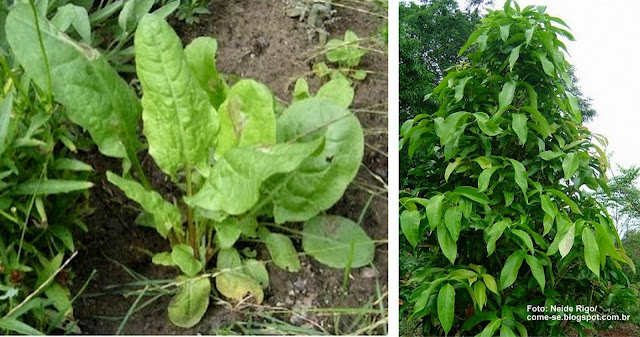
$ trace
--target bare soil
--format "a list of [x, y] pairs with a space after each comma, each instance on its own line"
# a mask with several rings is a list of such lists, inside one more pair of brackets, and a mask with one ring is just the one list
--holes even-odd
[[[239, 327], [251, 327], [247, 322], [266, 322], [265, 316], [276, 318], [288, 324], [322, 333], [350, 333], [362, 327], [359, 315], [342, 315], [340, 319], [322, 312], [305, 310], [317, 308], [378, 308], [378, 291], [383, 294], [382, 303], [387, 308], [388, 274], [388, 212], [386, 192], [387, 176], [387, 54], [370, 52], [362, 60], [360, 68], [374, 72], [356, 86], [356, 97], [352, 108], [365, 128], [365, 156], [358, 176], [341, 201], [328, 212], [358, 220], [365, 209], [362, 226], [371, 238], [379, 241], [373, 266], [351, 270], [347, 292], [343, 292], [343, 270], [331, 269], [309, 258], [302, 257], [302, 271], [290, 273], [272, 265], [268, 265], [271, 283], [262, 306], [243, 305], [239, 307], [215, 298], [202, 321], [193, 328], [183, 329], [173, 326], [168, 320], [166, 308], [172, 296], [163, 296], [130, 316], [121, 333], [128, 334], [210, 334], [224, 331], [238, 333], [250, 332]], [[148, 252], [168, 251], [168, 244], [152, 229], [133, 224], [139, 209], [104, 179], [105, 170], [120, 171], [119, 164], [98, 154], [89, 154], [84, 159], [93, 165], [99, 178], [91, 195], [92, 214], [85, 219], [90, 231], [79, 236], [80, 252], [71, 266], [75, 273], [73, 288], [77, 292], [95, 269], [95, 275], [75, 304], [75, 316], [83, 334], [114, 334], [138, 295], [127, 292], [136, 278], [124, 268], [152, 280], [170, 279], [178, 275], [174, 269], [152, 265]], [[313, 92], [322, 82], [311, 74], [311, 68], [319, 51], [317, 38], [310, 40], [305, 26], [296, 19], [285, 16], [285, 4], [279, 0], [214, 0], [209, 7], [211, 14], [201, 16], [198, 24], [190, 25], [174, 20], [172, 24], [185, 44], [199, 36], [213, 36], [219, 43], [217, 62], [218, 70], [230, 78], [254, 78], [267, 84], [282, 103], [290, 101], [293, 84], [298, 77], [307, 77]], [[330, 37], [341, 37], [348, 28], [361, 37], [374, 36], [385, 21], [373, 15], [336, 6], [338, 20], [327, 27]], [[154, 187], [170, 195], [173, 188], [152, 162], [151, 158], [145, 157], [142, 163]], [[259, 258], [268, 259], [268, 253], [258, 244]], [[366, 333], [382, 334], [386, 331], [382, 325]], [[146, 296], [137, 304], [141, 304], [152, 297]], [[295, 240], [297, 247], [301, 252], [299, 240]], [[375, 195], [366, 208], [373, 191]]]

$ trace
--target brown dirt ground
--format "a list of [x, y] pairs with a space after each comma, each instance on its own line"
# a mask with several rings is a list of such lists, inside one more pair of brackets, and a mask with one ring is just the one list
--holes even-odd
[[[387, 176], [387, 114], [361, 110], [387, 111], [387, 55], [370, 52], [362, 59], [361, 68], [377, 72], [356, 86], [356, 97], [352, 107], [365, 129], [366, 149], [362, 167], [356, 179], [341, 201], [328, 212], [357, 220], [371, 195], [366, 189], [378, 192], [367, 209], [362, 226], [372, 239], [382, 241], [377, 245], [374, 266], [352, 270], [347, 294], [342, 293], [343, 271], [326, 267], [312, 259], [302, 258], [302, 271], [293, 274], [268, 264], [271, 282], [262, 307], [248, 306], [238, 309], [222, 301], [213, 300], [202, 322], [190, 329], [177, 328], [169, 323], [166, 311], [171, 296], [164, 296], [130, 317], [122, 334], [208, 334], [224, 331], [242, 333], [239, 322], [262, 322], [261, 316], [274, 307], [291, 311], [312, 308], [361, 308], [376, 300], [376, 283], [380, 285], [382, 295], [387, 292], [388, 266], [388, 212], [386, 192]], [[78, 236], [81, 248], [72, 266], [75, 273], [74, 286], [76, 292], [93, 271], [97, 272], [82, 295], [75, 304], [75, 316], [83, 334], [114, 334], [122, 319], [136, 299], [136, 295], [123, 296], [125, 286], [135, 280], [122, 266], [153, 280], [173, 278], [177, 274], [174, 270], [153, 265], [145, 251], [158, 252], [168, 250], [168, 245], [154, 230], [133, 224], [139, 209], [104, 179], [105, 170], [119, 171], [119, 163], [91, 153], [85, 159], [93, 165], [100, 178], [92, 192], [91, 203], [96, 210], [84, 220], [89, 225], [89, 233]], [[317, 52], [318, 40], [309, 41], [306, 29], [298, 21], [285, 15], [283, 1], [227, 0], [214, 0], [209, 7], [212, 14], [201, 16], [199, 24], [189, 26], [176, 21], [172, 23], [185, 43], [200, 35], [216, 37], [219, 45], [217, 62], [219, 71], [232, 77], [250, 77], [266, 83], [280, 100], [288, 102], [296, 78], [306, 76], [314, 92], [321, 82], [309, 75], [314, 60], [306, 60]], [[338, 320], [328, 315], [283, 313], [271, 315], [285, 322], [322, 333], [349, 333], [361, 327], [357, 315], [344, 315]], [[348, 28], [362, 37], [374, 35], [384, 21], [374, 16], [338, 7], [338, 20], [327, 28], [331, 37], [341, 37]], [[172, 188], [148, 158], [143, 158], [143, 164], [153, 185], [170, 195]], [[386, 330], [381, 326], [367, 333], [381, 334]], [[268, 259], [266, 251], [258, 247], [260, 258]], [[383, 302], [385, 309], [388, 303], [385, 296]], [[295, 241], [300, 251], [300, 240]]]

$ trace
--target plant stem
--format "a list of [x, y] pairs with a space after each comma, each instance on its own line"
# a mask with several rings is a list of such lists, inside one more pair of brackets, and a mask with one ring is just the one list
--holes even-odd
[[[187, 204], [187, 208], [188, 240], [194, 252], [194, 256], [197, 260], [199, 257], [199, 251], [196, 238], [197, 237], [196, 228], [193, 217], [193, 213], [191, 207]], [[186, 184], [187, 196], [191, 197], [193, 193], [192, 186], [192, 180], [191, 173], [192, 175], [190, 164], [186, 168]]]
[[144, 172], [135, 152], [136, 151], [128, 151], [130, 152], [129, 157], [131, 158], [131, 162], [134, 169], [138, 176], [138, 177], [143, 185], [147, 190], [151, 190], [151, 186]]

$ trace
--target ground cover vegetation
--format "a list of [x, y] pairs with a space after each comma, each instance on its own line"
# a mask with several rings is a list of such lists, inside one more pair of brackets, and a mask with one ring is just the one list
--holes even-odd
[[[585, 322], [572, 321], [538, 322], [529, 320], [527, 305], [596, 306], [599, 313], [633, 313], [638, 301], [622, 266], [635, 273], [634, 263], [625, 250], [607, 207], [596, 198], [596, 192], [609, 190], [606, 177], [608, 163], [604, 150], [606, 139], [589, 131], [583, 124], [582, 108], [589, 111], [589, 101], [577, 93], [571, 68], [565, 59], [566, 46], [563, 41], [574, 39], [563, 21], [546, 13], [544, 7], [521, 7], [508, 0], [501, 11], [488, 11], [453, 58], [456, 64], [440, 74], [420, 69], [423, 53], [407, 53], [407, 73], [431, 83], [425, 72], [438, 82], [424, 99], [426, 103], [407, 104], [403, 111], [408, 115], [401, 128], [401, 149], [419, 163], [404, 162], [412, 173], [401, 191], [400, 222], [402, 231], [401, 270], [401, 298], [402, 334], [413, 334], [417, 328], [427, 335], [469, 334], [474, 335], [565, 335], [573, 328], [581, 335], [611, 326], [611, 321]], [[408, 52], [420, 46], [410, 22], [424, 10], [415, 6], [405, 27], [404, 46]], [[449, 2], [448, 16], [461, 18], [473, 23], [476, 17], [455, 10], [455, 4]], [[407, 94], [405, 102], [417, 101], [418, 93]], [[429, 2], [425, 6], [446, 6], [445, 2]]]
[[[3, 1], [0, 13], [2, 84], [0, 118], [0, 232], [0, 329], [4, 332], [29, 334], [79, 332], [72, 306], [87, 284], [72, 295], [69, 289], [74, 273], [67, 267], [76, 254], [75, 232], [89, 230], [81, 219], [92, 211], [87, 198], [97, 178], [91, 165], [81, 161], [78, 151], [90, 151], [94, 144], [102, 155], [120, 160], [120, 170], [106, 171], [106, 179], [142, 207], [135, 223], [152, 228], [171, 244], [168, 252], [150, 252], [153, 263], [178, 269], [181, 275], [160, 287], [162, 295], [175, 295], [168, 307], [168, 320], [180, 327], [196, 326], [208, 309], [212, 290], [232, 302], [262, 302], [269, 280], [266, 261], [293, 273], [302, 268], [290, 231], [300, 235], [304, 252], [326, 266], [345, 270], [345, 290], [351, 269], [372, 264], [375, 244], [357, 222], [342, 216], [325, 214], [343, 195], [361, 167], [366, 135], [358, 119], [349, 109], [356, 94], [351, 80], [365, 80], [364, 70], [336, 72], [312, 94], [306, 79], [297, 80], [291, 105], [276, 99], [267, 86], [253, 79], [234, 79], [232, 84], [216, 68], [217, 41], [210, 37], [196, 38], [183, 49], [181, 40], [166, 20], [174, 12], [189, 25], [198, 21], [194, 15], [205, 13], [204, 1], [138, 1], [79, 2]], [[342, 67], [356, 67], [366, 52], [353, 32], [347, 32], [344, 42], [329, 41], [326, 58]], [[173, 188], [155, 190], [139, 158], [146, 151]], [[271, 260], [257, 260], [257, 251], [246, 244], [264, 243]], [[121, 332], [147, 287], [125, 316], [117, 332]], [[354, 321], [352, 328], [374, 332], [382, 323], [363, 328]], [[289, 229], [285, 223], [303, 222], [299, 231]], [[387, 2], [379, 1], [372, 5], [383, 7]]]

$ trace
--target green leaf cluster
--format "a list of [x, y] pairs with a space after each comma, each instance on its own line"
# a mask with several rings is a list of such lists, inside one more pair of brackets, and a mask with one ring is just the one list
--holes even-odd
[[[610, 276], [620, 272], [620, 262], [634, 266], [627, 256], [606, 208], [594, 198], [594, 192], [607, 186], [606, 173], [608, 162], [603, 148], [607, 140], [584, 127], [576, 98], [569, 90], [572, 84], [565, 55], [566, 47], [560, 38], [573, 39], [563, 20], [546, 14], [544, 7], [530, 6], [522, 8], [508, 0], [503, 11], [491, 11], [460, 50], [460, 55], [468, 51], [468, 61], [451, 70], [427, 98], [435, 99], [441, 104], [436, 112], [419, 114], [404, 123], [401, 129], [401, 147], [408, 147], [409, 157], [422, 150], [431, 169], [432, 188], [416, 190], [411, 196], [401, 198], [401, 229], [408, 242], [431, 262], [405, 284], [412, 289], [409, 300], [413, 307], [413, 318], [432, 317], [425, 329], [431, 333], [492, 335], [500, 329], [500, 334], [543, 335], [562, 333], [557, 325], [536, 324], [527, 320], [526, 304], [538, 303], [571, 305], [589, 303], [592, 290], [605, 291], [607, 282], [625, 284], [624, 280]], [[594, 324], [573, 322], [577, 329], [594, 329]]]

